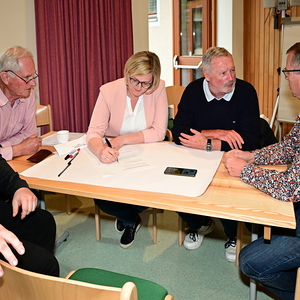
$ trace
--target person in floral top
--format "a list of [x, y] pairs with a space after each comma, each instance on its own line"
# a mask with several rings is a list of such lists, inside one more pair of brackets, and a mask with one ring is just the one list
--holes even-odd
[[[242, 181], [279, 200], [294, 203], [294, 207], [296, 220], [296, 230], [277, 228], [273, 228], [271, 243], [267, 244], [262, 237], [252, 242], [242, 249], [239, 258], [241, 271], [249, 277], [261, 283], [276, 295], [283, 299], [289, 300], [294, 298], [297, 272], [297, 268], [300, 267], [300, 114], [299, 114], [293, 127], [281, 142], [271, 145], [260, 150], [256, 150], [252, 152], [246, 152], [238, 150], [229, 151], [225, 156], [224, 163], [230, 175], [239, 177]], [[291, 92], [294, 97], [300, 99], [300, 41], [287, 50], [286, 68], [282, 70], [285, 77], [288, 81]], [[289, 164], [289, 168], [285, 172], [280, 172], [273, 170], [264, 169], [256, 165], [265, 165], [268, 164]]]

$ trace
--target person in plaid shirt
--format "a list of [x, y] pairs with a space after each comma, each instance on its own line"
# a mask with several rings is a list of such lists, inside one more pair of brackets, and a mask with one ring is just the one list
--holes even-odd
[[[230, 175], [239, 177], [244, 182], [281, 201], [293, 202], [294, 206], [296, 221], [296, 230], [277, 228], [272, 229], [272, 238], [270, 244], [264, 243], [263, 236], [252, 242], [241, 251], [239, 258], [241, 271], [249, 277], [261, 283], [276, 295], [283, 299], [289, 300], [294, 298], [296, 282], [297, 270], [300, 265], [300, 157], [300, 114], [299, 114], [293, 127], [281, 142], [271, 145], [260, 150], [256, 150], [252, 152], [246, 152], [238, 150], [233, 150], [228, 152], [225, 157], [225, 165]], [[286, 68], [282, 70], [285, 77], [288, 81], [291, 92], [295, 98], [300, 99], [300, 41], [287, 50]], [[265, 165], [268, 164], [289, 164], [289, 168], [285, 172], [280, 172], [273, 170], [264, 169], [256, 165]]]

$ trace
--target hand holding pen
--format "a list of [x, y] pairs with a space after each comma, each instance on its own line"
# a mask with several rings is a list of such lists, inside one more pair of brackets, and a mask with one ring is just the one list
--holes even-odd
[[[110, 142], [106, 137], [105, 140], [109, 148], [113, 149], [113, 148]], [[114, 156], [114, 157], [117, 162], [119, 162], [118, 157], [113, 155], [113, 154], [109, 153]]]
[[80, 149], [81, 148], [77, 149], [75, 154], [73, 155], [72, 153], [72, 158], [70, 160], [67, 164], [67, 166], [58, 174], [58, 178], [59, 177], [69, 168], [73, 161], [78, 155], [80, 151]]

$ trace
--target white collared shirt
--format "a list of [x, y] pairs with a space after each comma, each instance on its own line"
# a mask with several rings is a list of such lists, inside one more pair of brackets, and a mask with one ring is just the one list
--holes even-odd
[[230, 101], [234, 92], [235, 88], [235, 86], [232, 91], [232, 92], [226, 94], [221, 98], [219, 99], [214, 97], [211, 92], [209, 88], [208, 81], [205, 79], [204, 78], [203, 84], [203, 88], [205, 96], [208, 102], [209, 102], [215, 99], [218, 100], [225, 99], [223, 100]]
[[139, 97], [139, 98], [134, 109], [134, 111], [132, 111], [131, 100], [127, 95], [126, 100], [126, 105], [122, 124], [120, 132], [120, 135], [139, 132], [147, 129], [147, 128], [144, 105], [144, 97], [143, 95]]

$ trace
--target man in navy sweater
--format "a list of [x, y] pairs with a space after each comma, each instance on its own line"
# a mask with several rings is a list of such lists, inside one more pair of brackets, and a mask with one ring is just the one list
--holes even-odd
[[[172, 130], [174, 142], [184, 146], [209, 151], [215, 150], [228, 151], [232, 149], [254, 150], [258, 147], [260, 136], [259, 105], [257, 95], [254, 88], [250, 83], [236, 78], [235, 66], [232, 56], [226, 49], [217, 47], [211, 47], [205, 54], [202, 61], [203, 71], [203, 77], [192, 82], [187, 86], [182, 96], [174, 122], [174, 126]], [[189, 225], [190, 229], [184, 240], [184, 246], [188, 249], [196, 249], [201, 245], [204, 236], [212, 231], [214, 226], [213, 220], [207, 217], [184, 213], [179, 213], [183, 220]], [[237, 221], [221, 219], [228, 240], [225, 245], [225, 258], [229, 261], [235, 261], [236, 255], [236, 241]]]

